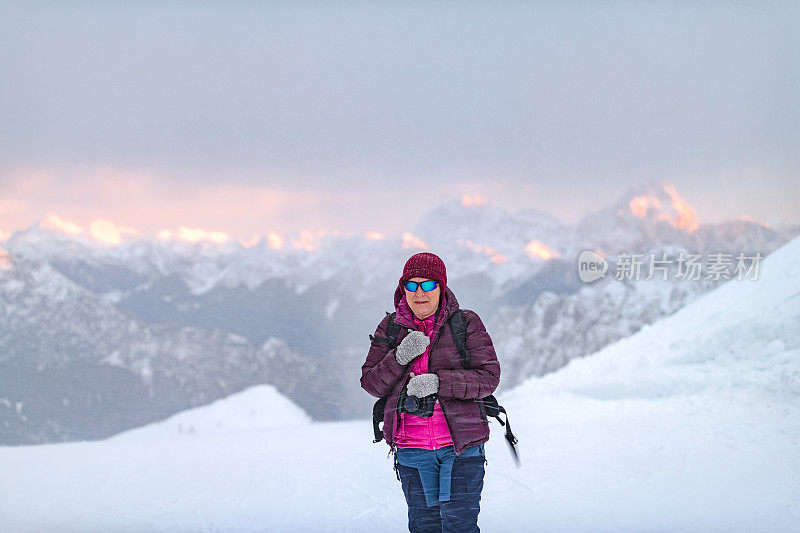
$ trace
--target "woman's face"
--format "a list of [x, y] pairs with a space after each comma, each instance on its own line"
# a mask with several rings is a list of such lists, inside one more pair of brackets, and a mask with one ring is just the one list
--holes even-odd
[[[405, 290], [406, 299], [411, 309], [418, 319], [423, 319], [434, 314], [438, 307], [440, 296], [441, 287], [437, 282], [437, 286], [434, 290], [427, 292], [423, 291], [422, 287], [418, 286], [416, 292], [411, 292]], [[408, 280], [418, 282], [427, 281], [429, 278], [415, 277]]]

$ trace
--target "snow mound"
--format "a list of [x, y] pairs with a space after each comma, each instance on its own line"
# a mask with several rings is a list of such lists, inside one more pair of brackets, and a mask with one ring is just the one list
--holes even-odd
[[304, 411], [280, 393], [271, 385], [258, 385], [221, 399], [207, 405], [180, 412], [164, 420], [118, 434], [111, 439], [147, 439], [167, 437], [177, 435], [198, 436], [202, 437], [222, 433], [251, 432], [297, 425], [309, 424], [311, 420]]

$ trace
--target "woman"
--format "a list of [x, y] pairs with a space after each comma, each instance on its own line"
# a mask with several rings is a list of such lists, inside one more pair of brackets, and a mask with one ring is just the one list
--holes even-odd
[[405, 264], [394, 298], [396, 313], [394, 321], [401, 326], [394, 348], [386, 341], [389, 315], [378, 325], [362, 372], [361, 385], [370, 394], [379, 398], [389, 395], [384, 412], [383, 434], [395, 457], [408, 507], [408, 524], [410, 532], [478, 532], [477, 519], [485, 464], [484, 443], [489, 439], [489, 428], [483, 404], [478, 400], [493, 393], [499, 383], [500, 367], [490, 338], [478, 314], [469, 310], [462, 310], [466, 325], [466, 347], [471, 356], [468, 370], [462, 366], [461, 355], [447, 323], [459, 308], [459, 302], [448, 286], [445, 265], [437, 255], [425, 252], [413, 255]]

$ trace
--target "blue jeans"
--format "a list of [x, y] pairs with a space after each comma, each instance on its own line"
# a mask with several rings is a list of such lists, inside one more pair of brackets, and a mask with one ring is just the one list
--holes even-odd
[[[476, 533], [480, 531], [477, 525], [484, 474], [484, 465], [485, 457], [482, 444], [466, 450], [464, 454], [456, 457], [452, 446], [434, 450], [425, 450], [414, 448], [398, 449], [398, 469], [408, 507], [408, 525], [410, 533]], [[450, 476], [438, 478], [439, 473], [450, 471]]]

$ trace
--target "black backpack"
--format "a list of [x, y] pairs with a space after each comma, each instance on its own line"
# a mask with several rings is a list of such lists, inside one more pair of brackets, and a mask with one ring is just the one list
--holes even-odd
[[[511, 430], [507, 412], [498, 402], [494, 395], [490, 395], [478, 400], [483, 404], [487, 416], [495, 417], [501, 425], [506, 427], [505, 437], [515, 462], [519, 467], [519, 459], [515, 446], [518, 442]], [[455, 343], [461, 356], [461, 362], [464, 369], [469, 369], [471, 355], [466, 346], [466, 321], [460, 308], [458, 308], [448, 322]], [[378, 425], [383, 421], [385, 408], [389, 394], [376, 401], [373, 407], [373, 417], [374, 443], [380, 442], [383, 438], [383, 434]], [[386, 329], [387, 338], [379, 338], [369, 335], [370, 341], [380, 341], [387, 342], [391, 350], [396, 346], [401, 325], [396, 323], [394, 319], [397, 313], [386, 313], [391, 316]], [[506, 417], [505, 423], [500, 417], [500, 413], [504, 413]]]

